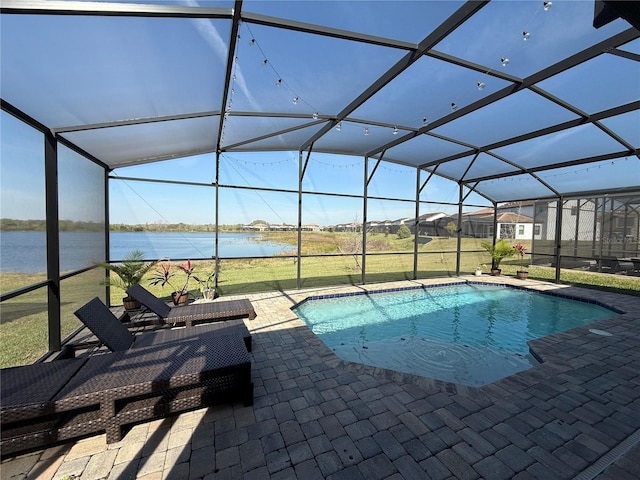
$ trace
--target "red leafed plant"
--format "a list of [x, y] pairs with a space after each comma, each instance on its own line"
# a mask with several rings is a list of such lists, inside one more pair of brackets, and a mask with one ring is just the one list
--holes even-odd
[[168, 285], [178, 293], [183, 295], [188, 293], [188, 289], [189, 281], [193, 273], [195, 267], [190, 260], [176, 267], [183, 272], [186, 276], [185, 282], [181, 289], [177, 289], [171, 284], [170, 279], [176, 275], [172, 270], [173, 266], [169, 263], [162, 263], [159, 269], [156, 270], [150, 281], [150, 285], [159, 285], [162, 287]]
[[[520, 243], [516, 243], [513, 248], [517, 251], [520, 257], [522, 263], [523, 261], [524, 263], [524, 258], [526, 251], [526, 249], [524, 245]], [[525, 266], [523, 262], [519, 271], [525, 272]]]
[[185, 295], [188, 291], [188, 287], [189, 281], [193, 273], [195, 266], [196, 265], [192, 265], [191, 261], [189, 259], [188, 261], [178, 266], [186, 275], [186, 279], [184, 284], [180, 292]]

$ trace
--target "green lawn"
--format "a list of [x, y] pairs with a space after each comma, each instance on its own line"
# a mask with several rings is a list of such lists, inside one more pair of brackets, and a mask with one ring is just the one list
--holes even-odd
[[[33, 292], [2, 303], [0, 330], [0, 366], [4, 367], [34, 362], [48, 350], [47, 293], [44, 287]], [[360, 248], [358, 241], [361, 234], [317, 232], [304, 232], [302, 248], [303, 255], [300, 266], [302, 288], [361, 283], [361, 255], [350, 255], [354, 247]], [[298, 267], [296, 256], [278, 256], [262, 259], [234, 259], [221, 261], [219, 280], [219, 292], [222, 296], [263, 291], [295, 289]], [[413, 279], [413, 238], [399, 239], [392, 235], [377, 234], [368, 236], [365, 282], [369, 283]], [[62, 310], [62, 335], [63, 339], [81, 325], [72, 313], [93, 297], [100, 296], [104, 299], [104, 287], [99, 284], [104, 271], [96, 269], [63, 281], [61, 292]], [[428, 243], [419, 245], [418, 278], [431, 278], [455, 276], [457, 240], [453, 238], [435, 238]], [[561, 282], [592, 288], [600, 288], [633, 295], [640, 295], [640, 277], [591, 273], [574, 270], [562, 270]], [[490, 263], [489, 255], [480, 248], [480, 239], [461, 239], [461, 274], [471, 274], [478, 265], [483, 265], [488, 274]], [[42, 280], [42, 275], [2, 274], [2, 291], [7, 292]], [[555, 268], [533, 266], [528, 268], [530, 278], [554, 280]], [[292, 252], [298, 239], [296, 232], [276, 232], [268, 235], [269, 239], [292, 243]], [[514, 275], [519, 265], [519, 258], [511, 257], [502, 262], [503, 275]], [[148, 274], [142, 284], [156, 295], [168, 300], [171, 293], [170, 287], [148, 286]], [[212, 261], [196, 262], [195, 275], [206, 275], [215, 267]], [[124, 292], [112, 288], [110, 301], [114, 305], [121, 305]], [[191, 281], [190, 291], [193, 297], [200, 296], [197, 282]], [[333, 256], [341, 252], [347, 256]]]

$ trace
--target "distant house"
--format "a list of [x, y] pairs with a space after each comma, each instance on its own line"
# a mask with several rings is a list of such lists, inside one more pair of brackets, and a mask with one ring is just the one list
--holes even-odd
[[385, 221], [381, 221], [376, 220], [368, 222], [367, 223], [367, 231], [377, 233], [384, 233], [385, 231]]
[[[446, 227], [452, 222], [457, 225], [456, 218], [442, 212], [425, 213], [418, 218], [418, 232], [420, 236], [451, 236], [451, 228]], [[411, 229], [413, 231], [412, 226]]]
[[404, 217], [406, 218], [402, 218], [394, 220], [387, 225], [389, 234], [396, 234], [403, 225], [406, 225], [412, 232], [415, 224], [415, 218], [408, 218]]
[[243, 226], [243, 229], [247, 231], [269, 231], [270, 229], [270, 225], [265, 223], [251, 223], [253, 224], [248, 224]]
[[[256, 231], [260, 232], [267, 231], [297, 231], [297, 226], [295, 225], [283, 223], [281, 224], [276, 224], [256, 223], [254, 224], [243, 225], [243, 229], [247, 231]], [[322, 229], [319, 225], [315, 224], [304, 224], [300, 227], [302, 231], [321, 231]]]
[[397, 234], [398, 230], [404, 225], [413, 233], [415, 233], [416, 224], [418, 227], [418, 234], [421, 236], [445, 236], [450, 234], [447, 226], [451, 221], [455, 222], [454, 218], [442, 212], [434, 212], [421, 215], [417, 220], [412, 217], [405, 217], [393, 220], [373, 220], [367, 222], [367, 231], [374, 233], [382, 233]]
[[301, 230], [304, 231], [320, 231], [321, 229], [321, 227], [319, 225], [315, 224], [304, 224], [301, 226]]
[[283, 223], [281, 224], [271, 224], [269, 230], [272, 231], [297, 231], [297, 226], [295, 225]]
[[359, 223], [351, 222], [352, 223], [348, 223], [338, 224], [334, 226], [334, 231], [339, 232], [357, 232], [361, 231], [362, 225], [363, 224]]
[[394, 220], [376, 220], [367, 222], [367, 231], [373, 233], [381, 233], [396, 234], [402, 225], [406, 225], [412, 232], [414, 231], [415, 219], [413, 218], [407, 217]]
[[[515, 212], [515, 207], [507, 207], [506, 211], [500, 208], [497, 215], [497, 233], [496, 238], [513, 239], [531, 239], [534, 231], [532, 216], [522, 214], [521, 212]], [[461, 234], [466, 237], [485, 238], [489, 238], [493, 236], [494, 222], [494, 208], [485, 208], [471, 212], [463, 213], [461, 225]]]

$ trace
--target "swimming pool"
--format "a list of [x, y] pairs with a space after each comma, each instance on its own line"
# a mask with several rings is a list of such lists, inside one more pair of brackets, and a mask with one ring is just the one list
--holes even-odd
[[459, 284], [324, 298], [310, 298], [292, 309], [340, 359], [470, 386], [480, 386], [539, 364], [529, 352], [527, 341], [610, 317], [617, 313], [603, 306], [517, 288], [476, 283]]

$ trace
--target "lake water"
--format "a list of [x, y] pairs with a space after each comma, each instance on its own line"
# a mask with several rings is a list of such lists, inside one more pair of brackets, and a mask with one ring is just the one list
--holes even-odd
[[[110, 253], [112, 259], [120, 259], [133, 249], [141, 249], [145, 254], [145, 259], [156, 260], [161, 258], [176, 259], [199, 258], [212, 258], [214, 254], [214, 233], [168, 232], [112, 232], [110, 236]], [[35, 273], [46, 271], [45, 232], [0, 232], [0, 272], [12, 272]], [[60, 259], [62, 271], [76, 270], [90, 265], [99, 260], [104, 249], [103, 237], [101, 233], [93, 232], [60, 232]], [[295, 250], [295, 245], [260, 240], [260, 234], [244, 233], [219, 233], [219, 257], [224, 258], [233, 258], [267, 256]]]

